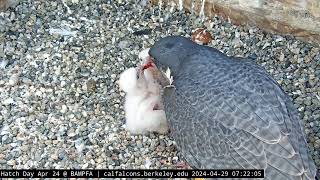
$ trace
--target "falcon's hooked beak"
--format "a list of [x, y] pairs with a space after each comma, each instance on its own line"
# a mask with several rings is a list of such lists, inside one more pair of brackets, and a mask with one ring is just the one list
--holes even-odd
[[150, 70], [157, 81], [164, 87], [168, 85], [171, 85], [173, 81], [173, 79], [171, 75], [170, 69], [168, 68], [165, 70], [164, 71], [161, 67], [157, 67], [155, 63], [155, 59], [149, 55], [149, 48], [147, 49], [145, 49], [139, 53], [139, 58], [143, 60], [142, 61], [141, 68], [142, 72], [147, 69], [151, 69]]
[[156, 69], [156, 64], [155, 66], [154, 61], [152, 57], [150, 55], [142, 65], [143, 66], [142, 70], [149, 69], [147, 68], [155, 67]]

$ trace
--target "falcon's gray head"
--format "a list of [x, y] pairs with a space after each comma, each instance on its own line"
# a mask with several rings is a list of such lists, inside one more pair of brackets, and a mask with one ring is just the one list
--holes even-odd
[[149, 55], [153, 58], [155, 65], [159, 68], [163, 70], [165, 70], [169, 67], [171, 69], [173, 73], [178, 70], [180, 65], [185, 58], [195, 53], [198, 46], [197, 44], [186, 38], [181, 36], [170, 36], [163, 38], [158, 41], [151, 47], [149, 51]]

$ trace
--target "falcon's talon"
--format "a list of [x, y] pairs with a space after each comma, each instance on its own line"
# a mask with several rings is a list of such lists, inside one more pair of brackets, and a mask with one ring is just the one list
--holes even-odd
[[181, 161], [176, 164], [175, 165], [176, 168], [183, 169], [191, 169], [191, 168], [185, 161]]

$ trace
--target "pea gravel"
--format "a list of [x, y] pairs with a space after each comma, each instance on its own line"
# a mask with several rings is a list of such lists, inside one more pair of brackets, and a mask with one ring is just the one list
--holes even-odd
[[318, 47], [306, 44], [293, 38], [265, 33], [257, 28], [236, 26], [218, 17], [203, 19], [191, 14], [187, 15], [173, 7], [161, 7], [161, 13], [158, 6], [150, 8], [145, 1], [103, 0], [80, 1], [76, 0], [42, 1], [37, 0], [24, 0], [14, 8], [10, 8], [0, 15], [0, 164], [0, 168], [165, 168], [172, 168], [180, 159], [174, 141], [167, 136], [151, 133], [144, 136], [140, 135], [136, 136], [131, 135], [124, 129], [123, 92], [119, 92], [117, 81], [122, 71], [137, 64], [139, 51], [153, 44], [159, 38], [171, 34], [189, 36], [195, 28], [206, 27], [214, 38], [210, 46], [215, 47], [229, 55], [249, 57], [267, 69], [293, 99], [298, 108], [304, 123], [312, 156], [319, 168], [320, 166], [320, 51]]

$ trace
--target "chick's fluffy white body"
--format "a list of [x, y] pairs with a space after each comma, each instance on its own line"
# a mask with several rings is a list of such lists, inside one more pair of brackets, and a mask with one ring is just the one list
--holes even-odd
[[155, 81], [151, 72], [149, 69], [145, 69], [140, 75], [136, 68], [129, 68], [123, 72], [120, 76], [119, 84], [121, 89], [126, 93], [124, 109], [125, 109], [126, 119], [126, 129], [134, 134], [143, 134], [149, 132], [157, 132], [163, 134], [168, 133], [168, 127], [166, 117], [161, 100], [160, 89], [159, 84]]

